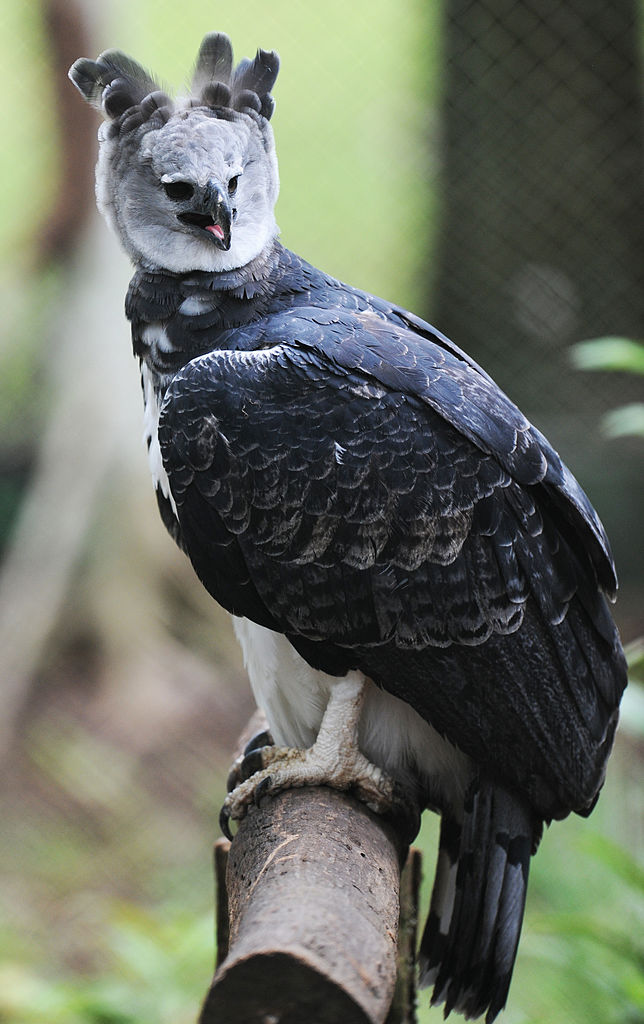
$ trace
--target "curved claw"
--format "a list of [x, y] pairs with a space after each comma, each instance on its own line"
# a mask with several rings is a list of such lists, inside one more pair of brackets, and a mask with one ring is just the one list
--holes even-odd
[[227, 778], [226, 784], [228, 793], [230, 793], [238, 786], [264, 767], [263, 752], [266, 748], [264, 745], [253, 749], [239, 757], [232, 766]]
[[226, 788], [228, 794], [239, 784], [240, 780], [239, 766], [236, 762], [231, 768], [228, 774], [226, 782]]
[[264, 751], [274, 747], [274, 739], [268, 730], [262, 730], [252, 736], [241, 754], [232, 765], [226, 781], [227, 793], [231, 792], [239, 785], [264, 767]]
[[254, 802], [257, 807], [259, 807], [261, 799], [269, 793], [270, 791], [272, 781], [271, 776], [267, 776], [259, 782], [254, 793]]
[[219, 825], [222, 832], [229, 841], [232, 841], [233, 837], [229, 824], [230, 820], [230, 812], [224, 803], [221, 809], [219, 816]]
[[[229, 805], [229, 799], [227, 798], [220, 811], [219, 818], [219, 825], [221, 830], [225, 837], [232, 841], [233, 835], [230, 826], [232, 808]], [[251, 798], [255, 805], [259, 806], [261, 799], [270, 792], [272, 780], [271, 776], [265, 776], [257, 785], [253, 791]], [[243, 808], [244, 816], [248, 807], [244, 803]]]
[[266, 747], [259, 747], [252, 750], [244, 756], [243, 760], [240, 766], [240, 772], [241, 780], [243, 781], [251, 777], [265, 767], [263, 753]]
[[255, 733], [244, 747], [243, 754], [245, 756], [249, 755], [251, 752], [263, 747], [274, 745], [274, 740], [269, 730], [262, 730], [262, 731]]

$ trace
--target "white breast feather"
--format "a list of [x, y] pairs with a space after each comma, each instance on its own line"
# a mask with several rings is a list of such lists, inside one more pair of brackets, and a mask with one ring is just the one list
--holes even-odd
[[170, 489], [169, 480], [162, 459], [158, 437], [158, 430], [160, 411], [160, 407], [153, 383], [152, 376], [146, 364], [142, 362], [141, 369], [141, 375], [144, 403], [144, 440], [148, 449], [148, 458], [149, 466], [155, 488], [159, 487], [162, 493], [170, 502], [175, 516], [177, 515], [176, 505]]

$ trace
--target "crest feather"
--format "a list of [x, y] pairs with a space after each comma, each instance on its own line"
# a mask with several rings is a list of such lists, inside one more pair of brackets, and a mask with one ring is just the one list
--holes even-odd
[[230, 107], [232, 96], [230, 87], [222, 82], [210, 82], [201, 91], [201, 99], [205, 105], [212, 108], [221, 107]]
[[198, 55], [192, 82], [192, 92], [195, 100], [213, 109], [226, 108], [243, 113], [254, 112], [269, 120], [274, 110], [274, 102], [270, 92], [275, 82], [279, 67], [279, 56], [273, 51], [258, 50], [256, 57], [252, 60], [244, 57], [234, 68], [232, 47], [229, 37], [223, 33], [210, 33], [204, 37]]
[[167, 95], [159, 90], [158, 84], [142, 66], [118, 50], [108, 50], [101, 54], [96, 61], [81, 57], [72, 66], [68, 75], [73, 83], [90, 103], [101, 110], [110, 118], [118, 118], [128, 110], [141, 104], [149, 97], [150, 102], [143, 112], [145, 120], [155, 111], [172, 107], [171, 101]]
[[[254, 59], [244, 58], [234, 67], [232, 44], [226, 34], [214, 32], [205, 36], [200, 47], [191, 86], [192, 96], [190, 106], [205, 106], [225, 117], [225, 110], [262, 117], [267, 121], [271, 118], [275, 105], [270, 91], [275, 83], [279, 68], [279, 56], [273, 51], [258, 50]], [[144, 68], [121, 51], [108, 49], [94, 61], [81, 57], [71, 67], [69, 77], [86, 99], [108, 117], [120, 123], [113, 128], [125, 133], [150, 120], [164, 124], [173, 111], [173, 103]]]
[[206, 88], [213, 83], [222, 83], [226, 85], [230, 85], [233, 61], [233, 52], [230, 39], [226, 34], [213, 32], [206, 35], [201, 43], [192, 80], [192, 91], [194, 96], [201, 96]]
[[235, 91], [246, 89], [256, 92], [260, 97], [270, 91], [276, 79], [279, 68], [279, 57], [274, 51], [266, 51], [258, 49], [257, 54], [253, 61], [245, 58], [240, 61], [235, 70], [233, 82]]

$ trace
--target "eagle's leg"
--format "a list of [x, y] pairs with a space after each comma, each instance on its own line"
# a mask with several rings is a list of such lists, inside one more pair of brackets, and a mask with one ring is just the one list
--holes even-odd
[[261, 768], [234, 788], [225, 799], [220, 816], [222, 831], [229, 836], [228, 821], [242, 819], [251, 805], [258, 802], [265, 795], [296, 787], [325, 785], [340, 790], [349, 790], [375, 812], [399, 817], [404, 810], [404, 796], [394, 779], [368, 760], [358, 748], [358, 732], [366, 685], [364, 677], [355, 671], [333, 685], [317, 737], [312, 747], [305, 749], [266, 746], [250, 755], [261, 758]]

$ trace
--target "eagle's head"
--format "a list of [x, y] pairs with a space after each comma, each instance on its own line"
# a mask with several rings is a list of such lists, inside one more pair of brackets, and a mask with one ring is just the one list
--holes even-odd
[[270, 120], [274, 105], [270, 92], [277, 76], [279, 61], [276, 53], [259, 50], [254, 60], [244, 59], [234, 68], [231, 44], [226, 34], [214, 33], [204, 37], [199, 53], [189, 99], [173, 102], [140, 65], [118, 51], [106, 51], [95, 62], [82, 57], [70, 68], [70, 78], [85, 98], [104, 113], [105, 120], [99, 130], [99, 157], [97, 167], [97, 199], [99, 208], [117, 234], [134, 263], [148, 269], [177, 273], [226, 271], [246, 265], [268, 245], [278, 232], [273, 212], [279, 189], [278, 169]]

